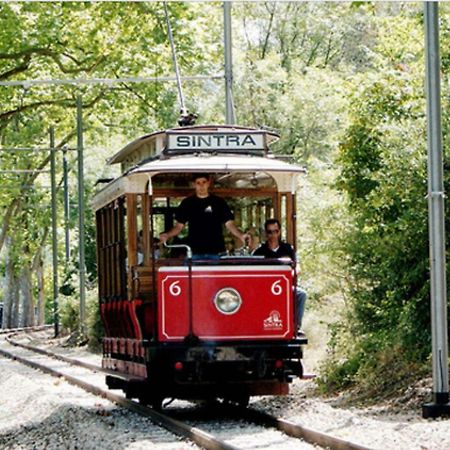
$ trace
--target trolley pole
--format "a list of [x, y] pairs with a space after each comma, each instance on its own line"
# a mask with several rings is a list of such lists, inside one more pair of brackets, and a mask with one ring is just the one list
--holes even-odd
[[440, 87], [440, 63], [438, 21], [438, 2], [424, 2], [426, 69], [427, 121], [428, 175], [428, 202], [430, 262], [432, 350], [433, 382], [432, 402], [422, 405], [422, 413], [424, 418], [434, 418], [450, 414], [448, 370], [447, 315], [445, 242], [443, 165], [441, 118]]
[[85, 335], [85, 288], [85, 226], [84, 215], [85, 211], [84, 200], [84, 172], [83, 149], [83, 132], [82, 109], [82, 100], [80, 94], [76, 99], [77, 109], [77, 148], [78, 170], [78, 207], [79, 229], [79, 270], [80, 292], [80, 333], [83, 338]]
[[63, 148], [63, 177], [64, 199], [64, 216], [65, 238], [65, 257], [66, 265], [69, 261], [70, 257], [70, 248], [69, 215], [69, 211], [70, 207], [69, 202], [68, 179], [68, 171], [67, 152], [67, 148], [65, 145]]
[[53, 274], [53, 292], [54, 332], [56, 338], [59, 334], [59, 316], [58, 283], [58, 260], [57, 237], [57, 210], [56, 187], [56, 159], [55, 138], [54, 129], [52, 126], [49, 131], [50, 135], [50, 148], [51, 178], [51, 198], [52, 220], [52, 252]]
[[231, 9], [232, 5], [231, 1], [224, 1], [223, 5], [224, 13], [224, 51], [225, 73], [225, 85], [226, 119], [226, 124], [235, 124], [234, 106], [233, 101], [232, 89], [233, 83], [232, 60], [232, 37], [231, 14]]

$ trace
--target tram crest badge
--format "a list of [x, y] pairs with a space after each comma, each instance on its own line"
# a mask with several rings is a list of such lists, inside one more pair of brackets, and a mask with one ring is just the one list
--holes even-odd
[[265, 330], [281, 330], [283, 327], [283, 322], [280, 316], [280, 315], [279, 311], [274, 310], [270, 313], [268, 318], [264, 319], [263, 325]]

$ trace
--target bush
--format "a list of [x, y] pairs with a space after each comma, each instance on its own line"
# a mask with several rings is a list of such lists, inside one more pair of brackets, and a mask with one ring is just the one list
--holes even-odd
[[[331, 331], [331, 337], [329, 343], [329, 358], [324, 361], [320, 370], [320, 376], [317, 380], [320, 392], [338, 392], [350, 388], [352, 392], [352, 400], [376, 401], [394, 395], [418, 378], [430, 373], [429, 357], [418, 357], [414, 350], [418, 347], [406, 344], [403, 335], [392, 330], [381, 330], [360, 335], [355, 340], [355, 332], [352, 325], [356, 322], [351, 319], [352, 309], [348, 311], [349, 316], [342, 322], [330, 325]], [[415, 324], [408, 321], [411, 328], [415, 328]], [[429, 354], [426, 350], [424, 354]]]
[[101, 342], [104, 335], [104, 330], [101, 318], [97, 290], [93, 290], [95, 291], [90, 291], [90, 295], [88, 296], [87, 307], [87, 330], [88, 344], [90, 349], [94, 351], [101, 351]]
[[[89, 347], [94, 350], [99, 350], [101, 345], [101, 339], [103, 336], [103, 327], [101, 320], [97, 294], [97, 289], [87, 290], [86, 301], [86, 336]], [[76, 343], [85, 343], [85, 339], [79, 335], [80, 327], [79, 298], [74, 296], [69, 297], [62, 297], [60, 301], [60, 320], [62, 332], [76, 335]]]

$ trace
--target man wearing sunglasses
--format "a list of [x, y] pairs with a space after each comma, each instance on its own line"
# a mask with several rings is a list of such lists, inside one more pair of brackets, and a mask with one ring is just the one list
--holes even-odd
[[[263, 256], [266, 258], [289, 258], [295, 262], [296, 260], [294, 249], [291, 245], [281, 240], [281, 227], [280, 222], [276, 219], [267, 219], [264, 225], [265, 232], [267, 239], [264, 243], [253, 252], [253, 255], [258, 256]], [[307, 295], [305, 291], [296, 285], [295, 290], [297, 317], [297, 327], [300, 333], [301, 328]]]

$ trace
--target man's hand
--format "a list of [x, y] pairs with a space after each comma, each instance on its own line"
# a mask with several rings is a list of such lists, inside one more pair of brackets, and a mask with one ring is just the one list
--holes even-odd
[[165, 244], [169, 238], [168, 233], [166, 233], [164, 232], [159, 235], [160, 242], [163, 244]]
[[167, 240], [178, 235], [183, 229], [184, 228], [184, 224], [180, 223], [176, 223], [174, 227], [170, 230], [167, 232], [160, 233], [159, 238], [161, 243], [164, 244], [168, 241]]
[[252, 245], [252, 235], [249, 233], [243, 233], [241, 239], [245, 247], [246, 246], [251, 247]]

